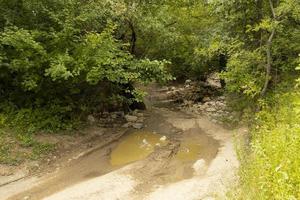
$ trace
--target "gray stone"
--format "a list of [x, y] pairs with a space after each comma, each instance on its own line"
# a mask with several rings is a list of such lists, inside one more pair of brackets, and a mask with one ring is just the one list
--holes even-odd
[[136, 123], [132, 124], [132, 127], [136, 129], [142, 129], [143, 128], [143, 124], [141, 123]]
[[139, 119], [138, 118], [137, 116], [129, 115], [125, 115], [125, 118], [127, 122], [135, 122]]
[[190, 84], [192, 81], [189, 79], [185, 81], [185, 84]]
[[209, 97], [204, 97], [203, 100], [203, 102], [207, 102], [211, 100], [211, 98]]
[[117, 118], [117, 114], [116, 113], [112, 113], [111, 116], [112, 119], [116, 119]]
[[205, 109], [207, 110], [205, 111], [210, 112], [215, 112], [217, 110], [213, 107], [210, 107]]
[[220, 96], [219, 99], [221, 100], [225, 100], [226, 99], [225, 96]]
[[139, 123], [143, 123], [144, 122], [144, 118], [137, 118], [139, 119], [135, 122]]
[[143, 117], [145, 115], [142, 113], [137, 113], [136, 116], [139, 117]]
[[88, 115], [87, 119], [89, 123], [95, 123], [96, 121], [95, 117], [92, 115]]
[[133, 125], [130, 123], [125, 123], [125, 124], [121, 126], [124, 128], [128, 128]]
[[162, 136], [160, 139], [160, 141], [166, 141], [167, 139], [167, 137], [166, 136]]
[[217, 123], [219, 122], [215, 119], [212, 119], [212, 122], [216, 124]]
[[39, 161], [33, 161], [31, 162], [27, 165], [31, 168], [39, 168], [40, 166], [38, 162]]
[[192, 167], [197, 175], [199, 174], [199, 175], [203, 173], [204, 172], [205, 172], [207, 166], [205, 160], [203, 159], [199, 160], [197, 160], [193, 165]]

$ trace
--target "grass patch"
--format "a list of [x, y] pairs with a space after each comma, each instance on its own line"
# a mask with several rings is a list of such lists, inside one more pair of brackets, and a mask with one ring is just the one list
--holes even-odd
[[14, 134], [11, 130], [2, 128], [0, 131], [0, 164], [13, 165], [18, 165], [27, 160], [36, 160], [44, 157], [48, 155], [49, 153], [53, 152], [55, 148], [54, 144], [38, 142], [38, 141], [34, 139], [34, 135], [26, 134], [25, 135], [21, 134]]
[[234, 192], [230, 194], [230, 199], [253, 200], [263, 200], [267, 199], [280, 200], [295, 200], [300, 199], [300, 158], [299, 154], [300, 150], [300, 94], [296, 92], [275, 95], [267, 102], [262, 102], [263, 109], [256, 115], [255, 121], [251, 133], [251, 140], [249, 152], [239, 152], [242, 165], [240, 169], [240, 183]]
[[57, 106], [53, 106], [42, 108], [33, 109], [29, 108], [25, 108], [17, 110], [8, 104], [0, 104], [0, 126], [0, 164], [17, 165], [29, 159], [36, 160], [44, 157], [55, 150], [55, 145], [45, 142], [41, 142], [35, 139], [37, 134], [42, 133], [56, 133], [61, 130], [71, 130], [78, 126], [82, 126], [82, 124], [78, 118], [74, 118], [68, 117], [68, 109]]

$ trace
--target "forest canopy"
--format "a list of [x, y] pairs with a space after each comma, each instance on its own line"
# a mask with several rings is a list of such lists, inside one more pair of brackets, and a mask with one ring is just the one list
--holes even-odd
[[90, 113], [112, 108], [127, 107], [134, 102], [141, 100], [143, 93], [132, 86], [137, 83], [148, 83], [154, 80], [161, 82], [175, 79], [182, 80], [189, 78], [197, 80], [205, 80], [208, 74], [221, 71], [221, 77], [226, 80], [227, 90], [251, 102], [263, 96], [288, 76], [296, 75], [299, 64], [300, 39], [299, 28], [300, 19], [299, 2], [295, 0], [222, 1], [218, 0], [206, 1], [167, 0], [163, 1], [109, 0], [84, 1], [78, 0], [53, 1], [19, 0], [1, 0], [0, 29], [0, 85], [1, 111], [8, 113], [13, 113], [23, 109], [47, 111], [47, 115], [64, 114], [60, 120], [69, 119], [81, 113]]

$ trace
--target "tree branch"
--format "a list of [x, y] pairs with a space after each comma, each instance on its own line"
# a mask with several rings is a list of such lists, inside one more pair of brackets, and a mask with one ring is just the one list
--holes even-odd
[[275, 11], [272, 0], [269, 0], [269, 3], [273, 17], [275, 20], [277, 18], [276, 15]]

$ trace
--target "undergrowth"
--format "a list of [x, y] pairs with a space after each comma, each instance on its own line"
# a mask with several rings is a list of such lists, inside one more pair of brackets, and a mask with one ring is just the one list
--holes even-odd
[[40, 142], [35, 139], [35, 136], [39, 131], [44, 132], [52, 133], [59, 130], [64, 129], [70, 129], [75, 122], [70, 121], [64, 124], [63, 121], [59, 121], [60, 119], [59, 115], [51, 115], [51, 111], [41, 110], [22, 109], [18, 111], [9, 110], [11, 112], [0, 113], [0, 164], [15, 165], [20, 164], [26, 160], [36, 160], [45, 156], [51, 152], [55, 149], [55, 145], [48, 143]]
[[269, 199], [280, 200], [295, 200], [300, 199], [300, 155], [299, 157], [300, 147], [300, 93], [295, 91], [289, 92], [283, 92], [281, 91], [277, 94], [273, 94], [267, 99], [260, 102], [262, 110], [257, 113], [252, 123], [250, 139], [251, 138], [250, 147], [237, 151], [241, 160], [241, 167], [239, 173], [240, 182], [234, 192], [230, 193], [230, 199], [253, 200], [265, 200]]

